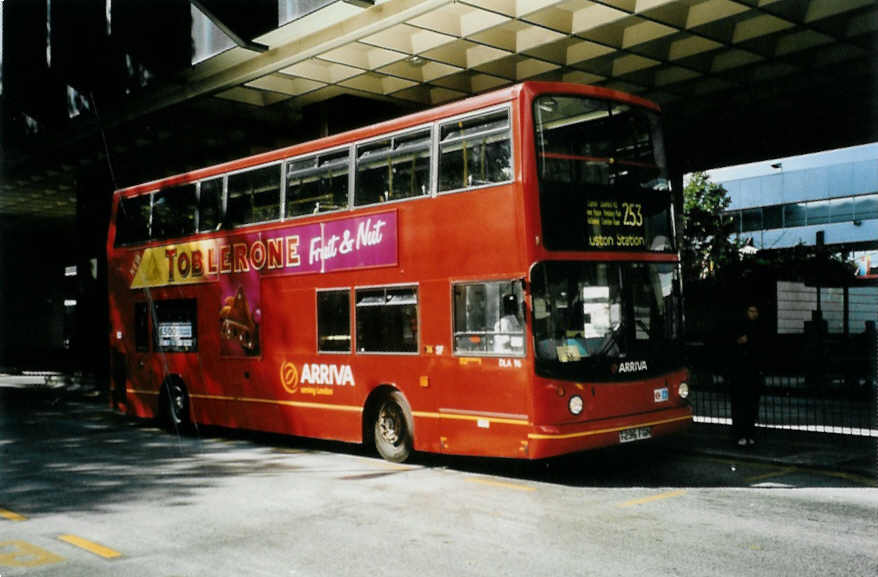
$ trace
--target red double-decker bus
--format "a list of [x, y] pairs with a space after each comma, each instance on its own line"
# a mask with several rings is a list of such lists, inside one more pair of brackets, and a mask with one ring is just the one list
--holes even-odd
[[528, 82], [380, 124], [122, 190], [115, 194], [108, 243], [113, 405], [138, 417], [162, 417], [178, 428], [198, 423], [352, 442], [373, 443], [384, 458], [401, 462], [413, 451], [535, 459], [671, 433], [691, 422], [686, 372], [681, 361], [681, 299], [671, 197], [657, 106], [640, 98], [605, 89], [559, 83]]

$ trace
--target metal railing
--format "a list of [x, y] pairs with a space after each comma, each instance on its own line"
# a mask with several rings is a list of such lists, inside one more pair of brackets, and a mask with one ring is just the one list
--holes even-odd
[[[757, 425], [765, 427], [802, 430], [849, 435], [878, 437], [874, 380], [869, 382], [865, 379], [853, 385], [842, 379], [833, 379], [816, 386], [801, 376], [767, 375], [760, 401]], [[731, 425], [731, 407], [728, 381], [723, 376], [704, 373], [693, 373], [692, 378], [692, 398], [696, 421]]]

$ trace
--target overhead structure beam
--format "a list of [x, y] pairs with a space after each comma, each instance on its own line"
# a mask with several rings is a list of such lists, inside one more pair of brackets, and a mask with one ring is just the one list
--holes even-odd
[[[401, 0], [389, 2], [363, 10], [344, 0], [340, 0], [258, 38], [259, 42], [267, 44], [267, 50], [229, 67], [219, 67], [214, 73], [210, 68], [210, 60], [192, 70], [193, 79], [177, 85], [168, 85], [139, 99], [137, 103], [118, 113], [113, 122], [123, 122], [203, 95], [216, 94], [267, 76], [304, 61], [378, 33], [454, 2], [456, 0]], [[319, 28], [322, 23], [335, 19], [333, 24]]]
[[235, 30], [216, 14], [210, 8], [203, 0], [191, 0], [192, 4], [206, 17], [225, 34], [239, 47], [256, 52], [262, 53], [268, 51], [268, 46], [247, 39], [239, 35]]

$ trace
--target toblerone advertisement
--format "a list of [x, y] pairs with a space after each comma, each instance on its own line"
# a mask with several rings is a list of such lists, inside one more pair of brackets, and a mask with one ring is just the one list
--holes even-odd
[[135, 254], [130, 267], [130, 289], [140, 289], [217, 282], [220, 288], [222, 305], [219, 314], [222, 354], [228, 356], [254, 356], [260, 354], [259, 329], [262, 320], [261, 315], [259, 282], [262, 276], [288, 274], [314, 274], [394, 265], [398, 264], [398, 235], [396, 210], [365, 216], [341, 219], [327, 222], [291, 226], [273, 230], [227, 237], [149, 247]]
[[130, 288], [135, 289], [188, 284], [213, 281], [224, 275], [259, 274], [306, 274], [393, 265], [397, 264], [397, 212], [386, 212], [368, 216], [290, 227], [266, 232], [219, 239], [213, 239], [146, 248], [134, 257]]

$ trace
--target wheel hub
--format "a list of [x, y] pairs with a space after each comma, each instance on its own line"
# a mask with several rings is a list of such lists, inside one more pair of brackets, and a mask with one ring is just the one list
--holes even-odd
[[394, 406], [383, 406], [379, 415], [379, 428], [382, 438], [387, 442], [391, 444], [395, 444], [399, 441], [401, 429], [401, 415], [398, 409]]

